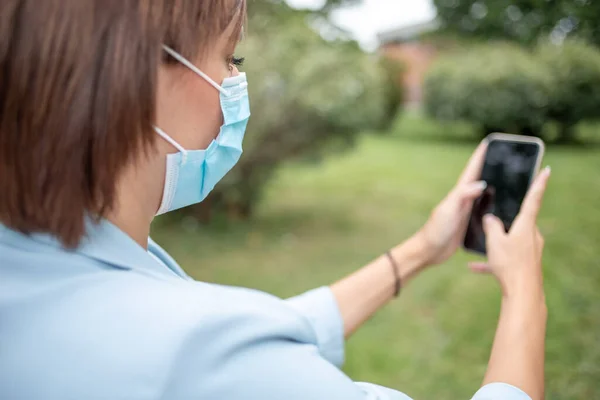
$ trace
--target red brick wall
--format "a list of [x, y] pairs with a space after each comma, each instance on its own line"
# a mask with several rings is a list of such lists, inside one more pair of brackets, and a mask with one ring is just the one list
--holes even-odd
[[384, 45], [381, 49], [385, 57], [402, 62], [405, 67], [404, 71], [403, 80], [405, 95], [405, 103], [412, 105], [417, 105], [421, 103], [423, 95], [423, 83], [426, 72], [436, 57], [437, 52], [434, 46], [416, 41], [396, 44]]

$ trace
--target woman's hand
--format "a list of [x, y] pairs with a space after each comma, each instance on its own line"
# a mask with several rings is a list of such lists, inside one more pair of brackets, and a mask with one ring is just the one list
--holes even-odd
[[483, 385], [495, 382], [503, 382], [519, 388], [535, 400], [544, 399], [544, 384], [545, 342], [547, 315], [542, 276], [542, 255], [544, 241], [536, 225], [536, 221], [550, 174], [550, 169], [546, 168], [536, 179], [522, 204], [520, 212], [511, 227], [509, 233], [505, 232], [504, 225], [497, 217], [490, 215], [484, 217], [488, 263], [470, 263], [471, 269], [480, 272], [490, 272], [499, 280], [503, 293], [501, 312], [488, 366]]
[[432, 265], [442, 263], [451, 257], [461, 245], [465, 235], [469, 217], [473, 206], [474, 200], [480, 196], [486, 187], [485, 182], [479, 181], [487, 147], [487, 142], [483, 141], [478, 147], [470, 159], [457, 184], [440, 204], [435, 208], [426, 224], [416, 235], [417, 239], [423, 243], [422, 247], [426, 253], [426, 265]]
[[519, 214], [512, 225], [509, 233], [505, 232], [504, 225], [497, 217], [490, 215], [484, 216], [484, 230], [486, 234], [486, 243], [488, 259], [488, 263], [475, 262], [470, 264], [471, 269], [477, 272], [486, 272], [491, 273], [499, 280], [505, 296], [519, 291], [532, 292], [536, 289], [542, 289], [542, 270], [541, 265], [544, 240], [536, 224], [537, 218], [550, 174], [550, 168], [548, 167], [541, 172], [532, 185], [523, 203]]

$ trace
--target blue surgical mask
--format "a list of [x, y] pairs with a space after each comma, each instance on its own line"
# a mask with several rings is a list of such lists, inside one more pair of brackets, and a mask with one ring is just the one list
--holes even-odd
[[157, 133], [177, 149], [178, 153], [167, 155], [167, 159], [165, 185], [162, 200], [157, 215], [195, 204], [199, 203], [205, 199], [215, 186], [237, 163], [242, 153], [242, 143], [250, 114], [246, 75], [242, 73], [234, 77], [226, 78], [220, 86], [190, 62], [169, 47], [163, 46], [166, 52], [205, 80], [220, 92], [220, 101], [224, 122], [216, 139], [204, 150], [186, 150], [162, 130], [155, 126]]

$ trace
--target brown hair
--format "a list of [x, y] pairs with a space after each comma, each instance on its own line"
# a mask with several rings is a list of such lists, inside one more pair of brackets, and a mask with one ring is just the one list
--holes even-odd
[[244, 0], [3, 0], [0, 16], [0, 223], [26, 234], [40, 232], [53, 234], [67, 247], [75, 247], [84, 235], [86, 215], [99, 219], [114, 207], [117, 181], [123, 169], [156, 141], [152, 126], [155, 116], [155, 97], [161, 44], [165, 43], [193, 60], [222, 34], [236, 17], [239, 21], [235, 34], [239, 35], [246, 5]]

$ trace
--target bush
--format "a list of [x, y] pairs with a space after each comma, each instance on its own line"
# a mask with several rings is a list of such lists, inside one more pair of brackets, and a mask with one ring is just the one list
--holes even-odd
[[560, 127], [559, 141], [573, 140], [575, 126], [582, 121], [597, 119], [600, 106], [600, 51], [592, 46], [576, 40], [569, 40], [560, 45], [542, 43], [532, 52], [513, 45], [488, 45], [484, 47], [474, 47], [470, 51], [450, 55], [441, 59], [428, 75], [425, 85], [425, 106], [429, 114], [440, 120], [465, 120], [479, 125], [483, 134], [495, 131], [540, 135], [546, 122], [554, 122]]
[[549, 118], [559, 123], [561, 127], [559, 140], [568, 141], [573, 139], [574, 126], [582, 121], [595, 119], [599, 118], [600, 102], [600, 52], [594, 47], [578, 41], [570, 40], [559, 46], [548, 43], [541, 45], [538, 50], [539, 57], [549, 68], [553, 78], [554, 94], [550, 102]]
[[393, 118], [401, 100], [397, 86], [392, 87], [386, 68], [376, 57], [363, 53], [355, 42], [342, 40], [326, 41], [308, 25], [321, 22], [308, 13], [293, 10], [282, 4], [257, 1], [250, 9], [250, 25], [252, 29], [244, 40], [240, 53], [248, 56], [243, 69], [248, 75], [252, 115], [244, 142], [244, 153], [239, 163], [225, 178], [202, 204], [183, 211], [205, 221], [215, 212], [224, 211], [230, 216], [243, 218], [250, 215], [266, 184], [278, 166], [285, 161], [293, 159], [317, 160], [329, 151], [349, 148], [361, 131], [385, 128]]
[[543, 125], [547, 119], [549, 102], [553, 95], [552, 75], [545, 66], [518, 46], [502, 44], [475, 47], [465, 52], [456, 53], [439, 61], [428, 74], [425, 84], [425, 108], [430, 115], [442, 120], [464, 120], [477, 124], [485, 135], [494, 131], [500, 131], [533, 135], [539, 135]]

